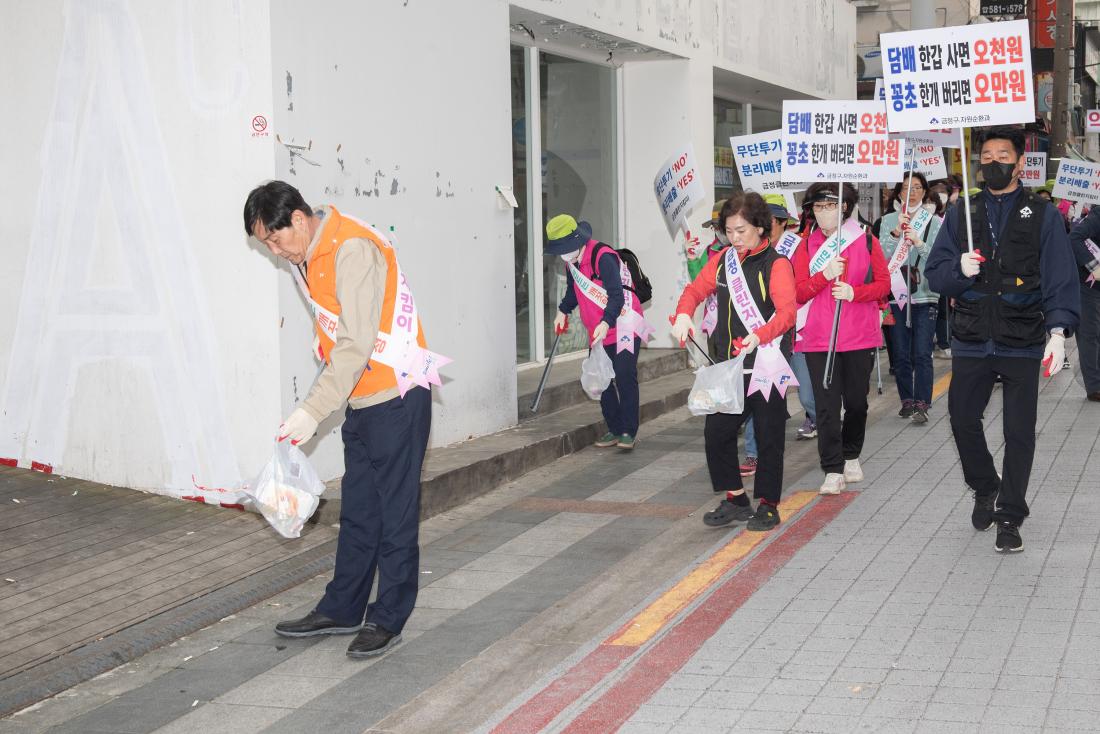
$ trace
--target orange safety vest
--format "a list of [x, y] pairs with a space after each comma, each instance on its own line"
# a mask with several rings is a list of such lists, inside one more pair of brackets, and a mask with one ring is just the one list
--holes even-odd
[[[384, 256], [387, 266], [386, 283], [380, 322], [376, 331], [390, 331], [396, 303], [398, 266], [394, 250], [370, 230], [354, 220], [344, 217], [333, 207], [321, 233], [318, 243], [307, 264], [306, 280], [311, 298], [319, 305], [337, 315], [342, 312], [336, 291], [336, 259], [338, 251], [345, 241], [352, 238], [360, 238], [372, 243]], [[371, 359], [348, 399], [368, 396], [397, 387], [396, 377], [392, 368], [375, 360]], [[330, 356], [334, 342], [316, 321], [315, 329], [319, 339], [321, 352], [326, 363], [330, 363]], [[422, 348], [426, 347], [422, 329], [418, 326], [417, 344]]]

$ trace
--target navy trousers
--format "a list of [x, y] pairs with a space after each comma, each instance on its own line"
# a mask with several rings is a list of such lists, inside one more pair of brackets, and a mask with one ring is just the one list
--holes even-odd
[[[403, 397], [358, 410], [348, 408], [342, 430], [346, 471], [341, 484], [342, 502], [334, 574], [316, 611], [349, 627], [367, 619], [394, 633], [400, 633], [414, 607], [419, 584], [419, 549], [418, 538], [421, 471], [431, 425], [431, 391], [416, 386]], [[367, 606], [377, 569], [378, 591], [375, 602]]]
[[637, 365], [641, 340], [635, 337], [635, 348], [633, 352], [628, 351], [616, 352], [616, 345], [604, 346], [606, 352], [612, 360], [615, 376], [608, 388], [603, 393], [600, 400], [601, 408], [610, 433], [617, 435], [637, 436], [639, 424], [640, 397], [637, 370]]

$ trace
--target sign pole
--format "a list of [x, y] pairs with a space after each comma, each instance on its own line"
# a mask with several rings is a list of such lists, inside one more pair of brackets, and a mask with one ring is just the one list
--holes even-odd
[[963, 182], [964, 211], [965, 215], [966, 233], [966, 239], [969, 253], [974, 251], [969, 195], [969, 159], [966, 147], [965, 134], [966, 128], [959, 126], [959, 130], [961, 163]]
[[[909, 177], [903, 209], [907, 217], [909, 217], [909, 204], [914, 174], [916, 146], [914, 146], [910, 156]], [[906, 328], [912, 328], [911, 307], [912, 294], [909, 290], [911, 282], [907, 276], [906, 289], [907, 294], [906, 305]], [[905, 229], [908, 230], [908, 222]], [[905, 233], [903, 231], [903, 243]], [[908, 262], [908, 256], [906, 261]]]
[[[840, 319], [843, 301], [837, 299], [829, 342], [823, 385], [824, 389], [828, 391], [832, 384], [836, 358], [836, 351]], [[839, 180], [838, 185], [838, 200], [837, 205], [838, 209], [837, 228], [836, 232], [838, 253], [843, 250], [843, 227], [844, 223], [843, 210], [843, 180]], [[843, 277], [843, 273], [837, 277], [837, 281]]]

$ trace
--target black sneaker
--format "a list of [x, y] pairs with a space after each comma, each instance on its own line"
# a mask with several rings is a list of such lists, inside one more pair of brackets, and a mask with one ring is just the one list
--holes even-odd
[[367, 658], [381, 655], [401, 641], [401, 635], [389, 631], [373, 622], [368, 622], [363, 625], [362, 629], [347, 649], [347, 656], [351, 658]]
[[727, 499], [723, 499], [715, 510], [705, 513], [703, 519], [705, 524], [712, 527], [718, 527], [727, 525], [733, 522], [742, 522], [754, 517], [751, 505], [739, 505], [732, 502]]
[[321, 635], [350, 634], [358, 632], [362, 625], [358, 624], [350, 626], [339, 623], [313, 610], [303, 618], [276, 623], [275, 631], [278, 635], [291, 638], [308, 637]]
[[975, 529], [981, 531], [988, 530], [993, 524], [993, 518], [995, 507], [996, 493], [992, 493], [987, 495], [979, 495], [975, 493], [974, 507], [972, 511], [972, 524]]
[[929, 419], [928, 418], [927, 408], [921, 404], [917, 404], [912, 413], [910, 419], [913, 424], [922, 425], [927, 423]]
[[750, 531], [767, 531], [772, 529], [780, 524], [780, 517], [776, 506], [760, 502], [756, 511], [748, 521], [746, 527]]
[[1023, 544], [1018, 525], [1014, 523], [1006, 521], [999, 523], [995, 546], [995, 550], [1000, 553], [1014, 553], [1024, 551]]
[[903, 401], [902, 406], [897, 415], [902, 418], [910, 418], [916, 410], [915, 402], [906, 400], [908, 401]]

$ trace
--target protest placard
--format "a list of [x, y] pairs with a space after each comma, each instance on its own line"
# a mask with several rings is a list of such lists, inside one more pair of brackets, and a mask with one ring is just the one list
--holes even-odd
[[[942, 148], [938, 146], [920, 144], [908, 149], [904, 163], [906, 172], [909, 170], [909, 156], [915, 153], [913, 167], [930, 181], [945, 178], [947, 176], [945, 159]], [[907, 144], [913, 144], [907, 138]]]
[[872, 101], [784, 100], [781, 131], [784, 156], [781, 181], [788, 186], [798, 182], [835, 181], [863, 182], [900, 180], [903, 170], [904, 140], [889, 139], [886, 114], [883, 103]]
[[1047, 156], [1047, 152], [1030, 152], [1025, 154], [1025, 161], [1019, 181], [1021, 185], [1031, 188], [1037, 188], [1043, 186], [1046, 180]]
[[794, 193], [804, 189], [807, 184], [783, 183], [781, 177], [784, 156], [782, 146], [780, 129], [761, 133], [731, 137], [730, 141], [738, 175], [743, 189], [747, 191], [754, 191], [762, 195], [776, 193], [784, 195], [789, 211], [796, 211]]
[[1053, 197], [1072, 201], [1093, 204], [1100, 203], [1100, 163], [1063, 158], [1060, 162], [1055, 179], [1055, 185], [1052, 192]]
[[1020, 20], [880, 34], [884, 84], [890, 131], [895, 132], [957, 126], [983, 126], [1035, 122], [1035, 112], [1028, 21]]
[[1090, 109], [1086, 111], [1085, 122], [1085, 132], [1087, 133], [1100, 132], [1100, 109]]
[[679, 149], [668, 158], [659, 170], [654, 180], [655, 195], [660, 206], [670, 233], [674, 233], [693, 208], [706, 198], [706, 192], [699, 177], [693, 146], [688, 144]]

